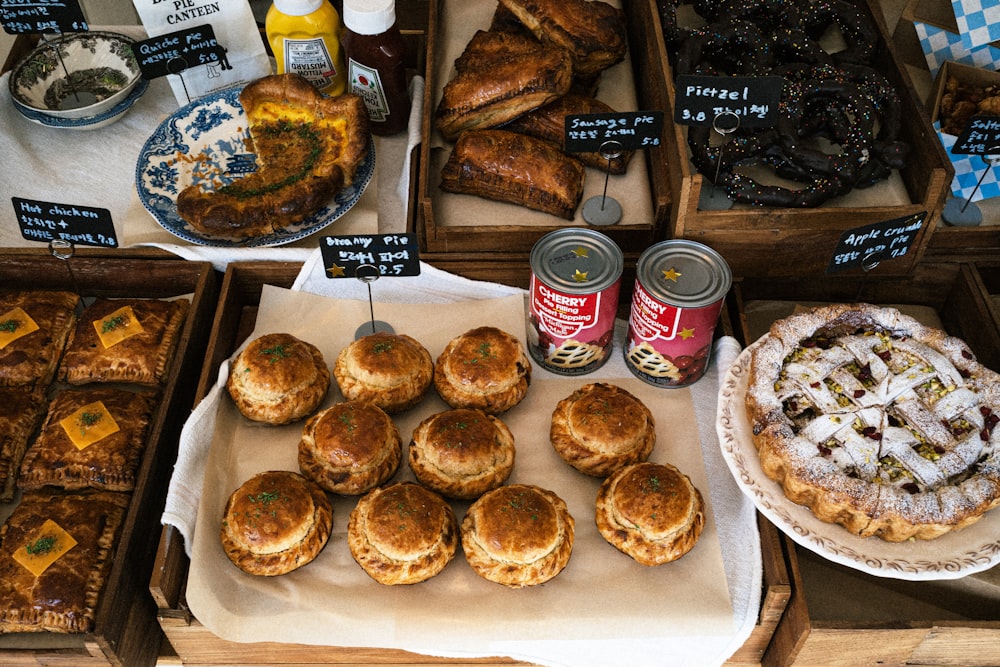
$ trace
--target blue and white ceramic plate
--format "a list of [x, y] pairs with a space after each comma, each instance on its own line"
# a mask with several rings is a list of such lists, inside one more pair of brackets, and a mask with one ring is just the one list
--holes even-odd
[[203, 236], [177, 214], [176, 196], [189, 185], [198, 184], [207, 189], [219, 188], [256, 169], [255, 155], [248, 150], [248, 127], [239, 97], [242, 87], [238, 86], [207, 95], [182, 107], [160, 124], [143, 146], [137, 162], [135, 181], [140, 201], [166, 231], [193, 244], [218, 247], [269, 247], [292, 243], [325, 228], [348, 212], [362, 196], [374, 173], [375, 159], [374, 141], [370, 140], [368, 155], [356, 171], [354, 181], [325, 206], [309, 217], [278, 232], [247, 239], [228, 239]]
[[72, 130], [79, 130], [83, 131], [99, 129], [115, 122], [125, 115], [144, 93], [149, 85], [149, 81], [141, 78], [136, 86], [132, 88], [128, 96], [110, 109], [102, 113], [92, 116], [76, 118], [59, 118], [32, 109], [19, 103], [12, 98], [14, 108], [28, 120], [42, 126]]

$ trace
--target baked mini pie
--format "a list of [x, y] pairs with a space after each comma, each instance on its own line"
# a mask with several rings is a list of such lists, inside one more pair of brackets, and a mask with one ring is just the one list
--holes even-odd
[[254, 421], [275, 425], [288, 424], [302, 419], [314, 413], [326, 397], [330, 384], [330, 371], [320, 350], [314, 345], [287, 333], [266, 333], [252, 340], [233, 358], [226, 387], [238, 410], [246, 417]]
[[655, 422], [651, 412], [641, 400], [617, 385], [599, 382], [584, 385], [559, 402], [553, 412], [550, 427], [550, 442], [562, 459], [581, 472], [596, 477], [605, 477], [621, 467], [646, 460], [654, 449], [656, 439]]
[[423, 345], [409, 335], [384, 332], [378, 332], [354, 340], [340, 351], [333, 368], [334, 377], [342, 393], [347, 400], [359, 400], [372, 402], [390, 414], [403, 411], [417, 404], [423, 397], [431, 385], [434, 367], [432, 357]]
[[344, 495], [360, 495], [388, 480], [398, 469], [402, 456], [402, 443], [399, 431], [388, 414], [372, 403], [356, 401], [336, 403], [311, 417], [304, 425], [298, 448], [298, 461], [301, 472], [328, 491]]
[[429, 488], [449, 498], [462, 499], [473, 499], [503, 484], [511, 473], [515, 460], [514, 437], [507, 425], [496, 416], [468, 408], [458, 408], [434, 414], [426, 418], [414, 429], [408, 451], [409, 467], [418, 481]]
[[14, 498], [20, 466], [26, 451], [44, 417], [47, 403], [44, 388], [31, 389], [23, 388], [0, 387], [0, 502], [9, 502]]
[[416, 584], [431, 578], [440, 573], [456, 554], [458, 540], [458, 523], [451, 506], [438, 494], [414, 482], [400, 482], [373, 489], [360, 498], [350, 515], [347, 532], [347, 540], [352, 557], [373, 580], [386, 585]]
[[66, 389], [54, 395], [37, 439], [28, 447], [21, 465], [18, 481], [20, 489], [30, 490], [50, 486], [71, 490], [89, 488], [128, 493], [134, 489], [156, 400], [156, 393], [149, 390], [134, 392], [109, 385]]
[[810, 508], [820, 520], [840, 524], [859, 537], [876, 536], [894, 543], [912, 538], [931, 539], [974, 522], [1000, 501], [1000, 375], [978, 363], [966, 343], [892, 309], [865, 304], [835, 304], [796, 314], [774, 323], [767, 335], [751, 347], [746, 403], [763, 472], [781, 485], [788, 499]]
[[64, 348], [77, 320], [75, 310], [80, 298], [75, 293], [63, 291], [23, 290], [0, 292], [0, 386], [20, 386], [35, 385], [46, 388], [53, 379]]
[[452, 339], [435, 361], [434, 385], [441, 398], [453, 408], [476, 408], [491, 414], [499, 414], [512, 408], [520, 402], [526, 394], [531, 378], [531, 365], [520, 339], [496, 327], [485, 326], [472, 329]]
[[697, 543], [705, 523], [705, 508], [702, 495], [686, 475], [670, 464], [643, 462], [621, 468], [605, 479], [599, 488], [595, 504], [595, 519], [598, 530], [607, 542], [643, 565], [654, 566], [674, 561], [688, 553]]
[[227, 556], [233, 564], [246, 573], [261, 576], [278, 576], [295, 570], [313, 561], [326, 545], [332, 530], [333, 508], [325, 493], [315, 483], [292, 471], [277, 470], [258, 473], [244, 482], [230, 495], [224, 510], [220, 534], [221, 543]]
[[155, 386], [165, 383], [173, 356], [179, 342], [183, 323], [190, 306], [189, 300], [185, 298], [171, 300], [143, 299], [108, 299], [98, 298], [80, 315], [68, 342], [58, 372], [59, 380], [72, 384], [84, 384], [94, 382], [116, 382]]
[[514, 484], [502, 486], [483, 495], [470, 506], [461, 524], [462, 545], [467, 561], [476, 574], [490, 581], [513, 588], [537, 585], [550, 580], [562, 571], [568, 563], [572, 552], [575, 532], [575, 523], [564, 501], [555, 492], [532, 485]]
[[96, 610], [111, 568], [116, 543], [129, 501], [129, 494], [106, 492], [64, 492], [50, 491], [26, 492], [0, 531], [0, 633], [42, 632], [61, 633], [85, 633], [94, 630]]

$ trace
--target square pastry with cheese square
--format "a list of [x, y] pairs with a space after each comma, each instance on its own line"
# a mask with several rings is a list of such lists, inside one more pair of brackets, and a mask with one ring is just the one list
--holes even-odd
[[113, 491], [128, 492], [134, 490], [137, 472], [145, 446], [148, 429], [157, 396], [151, 391], [133, 392], [111, 386], [66, 389], [53, 398], [39, 436], [26, 452], [20, 470], [18, 486], [27, 491], [49, 485], [69, 489], [90, 488]]
[[0, 634], [26, 632], [83, 633], [93, 631], [97, 606], [111, 567], [115, 545], [129, 500], [128, 494], [105, 492], [66, 493], [50, 491], [26, 493], [0, 531]]
[[71, 384], [122, 382], [151, 386], [162, 385], [168, 374], [171, 360], [179, 342], [182, 325], [191, 303], [186, 298], [168, 301], [153, 299], [97, 299], [81, 314], [71, 335], [58, 372], [58, 379]]
[[46, 401], [44, 388], [37, 388], [30, 390], [20, 388], [0, 387], [0, 502], [10, 502], [15, 495], [18, 472], [27, 447], [39, 426], [45, 413]]
[[17, 290], [13, 291], [0, 291], [0, 386], [46, 386], [52, 381], [63, 350], [76, 321], [75, 309], [80, 298], [75, 294], [63, 291]]

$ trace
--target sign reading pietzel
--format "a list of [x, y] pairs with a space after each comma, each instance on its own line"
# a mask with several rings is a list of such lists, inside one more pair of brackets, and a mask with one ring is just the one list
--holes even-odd
[[861, 268], [870, 262], [876, 263], [900, 257], [907, 253], [921, 228], [927, 216], [927, 211], [916, 214], [859, 227], [843, 232], [835, 249], [826, 273], [830, 274], [853, 268]]
[[677, 78], [675, 88], [674, 122], [683, 125], [712, 126], [720, 115], [730, 115], [737, 118], [739, 127], [771, 127], [775, 125], [783, 86], [783, 78], [778, 76], [741, 77], [735, 76], [681, 75]]
[[663, 111], [638, 111], [636, 112], [621, 112], [567, 115], [565, 119], [565, 150], [569, 152], [600, 152], [608, 142], [617, 142], [622, 150], [636, 150], [660, 145], [663, 125]]
[[178, 74], [189, 68], [212, 63], [223, 63], [226, 59], [226, 50], [218, 43], [211, 24], [204, 24], [135, 42], [132, 49], [144, 79], [152, 79], [172, 74]]
[[13, 34], [38, 33], [87, 32], [89, 29], [78, 0], [0, 0], [0, 23], [6, 33]]
[[380, 234], [376, 235], [356, 235], [324, 236], [320, 238], [321, 253], [327, 278], [368, 278], [400, 276], [415, 276], [420, 274], [419, 254], [416, 236], [412, 234]]
[[30, 241], [49, 242], [55, 240], [67, 241], [74, 244], [103, 247], [119, 247], [110, 212], [106, 209], [84, 206], [32, 200], [12, 197], [13, 207], [23, 238]]

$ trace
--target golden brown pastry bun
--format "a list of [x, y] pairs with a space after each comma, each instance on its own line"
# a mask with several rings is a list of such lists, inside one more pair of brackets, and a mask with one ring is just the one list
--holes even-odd
[[704, 499], [689, 478], [672, 465], [646, 462], [622, 468], [604, 480], [596, 497], [596, 524], [601, 535], [613, 546], [643, 565], [653, 566], [677, 560], [693, 548], [699, 538], [705, 522]]
[[478, 410], [460, 408], [439, 413], [426, 418], [414, 430], [408, 451], [409, 466], [419, 482], [446, 497], [460, 499], [474, 499], [504, 483], [512, 471], [515, 459], [514, 438], [508, 427], [497, 417]]
[[340, 351], [332, 372], [345, 399], [373, 402], [389, 414], [400, 412], [414, 406], [422, 399], [432, 382], [433, 370], [433, 361], [429, 352], [416, 340], [408, 335], [379, 332], [354, 340]]
[[228, 391], [240, 412], [250, 420], [277, 425], [286, 424], [302, 419], [315, 411], [325, 398], [330, 385], [330, 372], [318, 348], [287, 333], [269, 333], [252, 340], [233, 360], [227, 384]]
[[596, 477], [605, 477], [623, 466], [646, 460], [653, 450], [655, 443], [655, 424], [652, 414], [642, 401], [618, 386], [606, 383], [591, 383], [583, 386], [557, 404], [552, 416], [549, 439], [557, 453], [568, 463], [581, 472]]
[[532, 586], [546, 582], [563, 570], [571, 556], [574, 539], [575, 522], [563, 500], [553, 492], [533, 485], [514, 484], [502, 486], [483, 495], [470, 506], [463, 520], [461, 528], [462, 544], [468, 563], [478, 575], [488, 580], [513, 588]]
[[274, 576], [290, 572], [312, 561], [325, 546], [331, 533], [333, 509], [325, 494], [316, 484], [292, 471], [266, 471], [258, 474], [244, 482], [229, 498], [225, 507], [221, 530], [222, 545], [229, 559], [243, 571], [253, 575]]
[[527, 391], [531, 377], [531, 366], [522, 344], [516, 337], [495, 327], [480, 327], [468, 331], [451, 340], [436, 361], [434, 376], [434, 384], [441, 398], [453, 408], [476, 408], [491, 414], [499, 414], [513, 407], [522, 400]]
[[413, 482], [401, 482], [372, 490], [360, 498], [349, 518], [347, 540], [352, 557], [373, 580], [386, 585], [411, 584], [422, 582], [440, 573], [456, 554], [458, 539], [458, 523], [451, 506], [439, 495]]
[[328, 491], [345, 495], [360, 495], [389, 479], [396, 472], [402, 457], [402, 441], [398, 430], [390, 418], [381, 408], [369, 402], [349, 401], [336, 404], [312, 416], [304, 425], [298, 449], [298, 461], [301, 472]]

